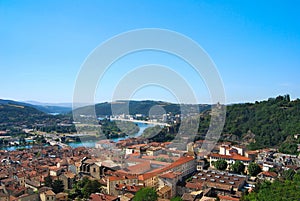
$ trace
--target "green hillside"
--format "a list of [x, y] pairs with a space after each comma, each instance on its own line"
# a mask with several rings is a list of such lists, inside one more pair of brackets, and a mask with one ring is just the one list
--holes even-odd
[[[225, 126], [224, 127], [220, 140], [237, 142], [237, 143], [246, 145], [251, 149], [256, 149], [268, 147], [277, 147], [283, 152], [293, 154], [297, 153], [297, 145], [300, 141], [293, 138], [294, 134], [300, 133], [300, 99], [291, 101], [289, 95], [285, 96], [279, 96], [276, 98], [271, 98], [266, 101], [257, 102], [253, 103], [237, 104], [227, 106]], [[210, 111], [208, 110], [199, 115], [200, 122], [199, 123], [198, 135], [196, 136], [195, 140], [204, 139], [209, 126], [210, 118]], [[152, 137], [152, 141], [159, 141], [172, 140], [176, 134], [181, 124], [176, 124], [167, 129], [162, 129], [156, 136]], [[144, 131], [148, 134], [157, 133], [154, 128], [149, 128]], [[187, 134], [189, 134], [189, 127], [181, 129]]]
[[[253, 103], [237, 104], [227, 106], [226, 120], [223, 132], [220, 140], [233, 141], [246, 145], [251, 149], [255, 149], [267, 147], [276, 147], [285, 153], [297, 153], [297, 143], [300, 144], [299, 140], [294, 139], [292, 135], [300, 133], [300, 99], [291, 101], [289, 96], [285, 95], [263, 101]], [[7, 104], [0, 103], [0, 130], [4, 130], [23, 127], [34, 128], [44, 131], [71, 132], [75, 129], [74, 125], [70, 127], [59, 126], [61, 123], [68, 124], [72, 124], [72, 115], [56, 115], [58, 116], [49, 115], [31, 107], [17, 105], [6, 103]], [[147, 116], [151, 107], [155, 105], [159, 105], [172, 114], [180, 114], [180, 108], [178, 104], [169, 103], [158, 101], [119, 101], [114, 103], [115, 111], [120, 114], [123, 113], [125, 108], [129, 105], [130, 114], [143, 114]], [[204, 139], [206, 133], [210, 122], [210, 105], [199, 105], [200, 112], [199, 117], [200, 121], [198, 134], [195, 139]], [[158, 135], [152, 137], [153, 140], [161, 141], [172, 140], [181, 124], [177, 124], [165, 129], [164, 127]], [[111, 115], [111, 103], [101, 103], [96, 105], [97, 116]], [[93, 107], [90, 106], [77, 109], [82, 115]], [[150, 128], [144, 132], [149, 134], [154, 133], [150, 130], [156, 128]], [[189, 135], [189, 128], [184, 128], [185, 133]]]
[[[28, 106], [17, 105], [9, 103], [0, 103], [0, 131], [9, 131], [8, 134], [11, 135], [22, 133], [22, 128], [34, 128], [37, 130], [51, 132], [51, 131], [62, 132], [74, 132], [75, 130], [74, 125], [70, 125], [72, 122], [72, 117], [69, 115], [50, 115], [46, 113], [40, 111], [32, 107]], [[64, 126], [68, 124], [69, 126]]]
[[254, 103], [238, 104], [232, 105], [227, 107], [227, 113], [225, 125], [223, 132], [223, 134], [232, 134], [238, 137], [241, 141], [245, 141], [249, 135], [255, 136], [253, 141], [248, 146], [253, 149], [267, 147], [279, 146], [287, 140], [292, 139], [294, 134], [300, 133], [300, 100], [298, 99], [290, 102], [289, 94], [285, 96], [279, 96], [276, 98], [271, 98], [268, 100]]
[[12, 100], [6, 100], [0, 99], [0, 104], [5, 105], [9, 104], [13, 105], [17, 105], [31, 107], [36, 109], [42, 112], [49, 113], [54, 113], [65, 114], [71, 111], [73, 109], [70, 107], [61, 106], [49, 105], [41, 105], [41, 103], [37, 104], [33, 104], [25, 102], [16, 101]]
[[[100, 116], [112, 115], [112, 108], [113, 106], [114, 114], [121, 114], [126, 113], [126, 108], [129, 108], [129, 114], [133, 115], [136, 114], [142, 114], [146, 116], [150, 115], [149, 114], [149, 110], [154, 106], [160, 106], [168, 113], [176, 114], [180, 114], [180, 106], [179, 104], [169, 103], [160, 101], [156, 101], [147, 100], [143, 101], [118, 101], [111, 103], [108, 102], [96, 104], [95, 109], [96, 109], [96, 113], [99, 117]], [[76, 109], [77, 112], [84, 115], [85, 114], [89, 114], [89, 112], [93, 106], [87, 106], [80, 108]], [[199, 109], [199, 113], [209, 109], [211, 107], [208, 105], [202, 104], [204, 105], [198, 105]], [[187, 106], [195, 106], [193, 105], [184, 105]]]
[[8, 103], [9, 104], [0, 104], [0, 123], [3, 124], [13, 124], [17, 123], [21, 125], [24, 124], [25, 124], [31, 121], [35, 121], [38, 118], [42, 118], [48, 116], [48, 115], [34, 108], [28, 106], [24, 106], [12, 104]]

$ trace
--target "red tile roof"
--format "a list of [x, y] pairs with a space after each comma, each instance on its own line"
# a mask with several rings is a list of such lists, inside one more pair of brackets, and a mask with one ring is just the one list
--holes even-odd
[[138, 180], [146, 180], [160, 174], [168, 171], [183, 164], [191, 161], [194, 160], [194, 157], [182, 157], [180, 158], [174, 162], [170, 164], [170, 165], [163, 168], [162, 169], [158, 169], [154, 171], [140, 175], [138, 178], [140, 179]]
[[263, 172], [259, 173], [262, 174], [265, 176], [274, 178], [277, 177], [277, 173], [268, 171]]
[[220, 200], [221, 201], [238, 201], [241, 199], [237, 198], [236, 198], [229, 196], [218, 195], [218, 197]]
[[238, 154], [232, 153], [234, 154], [228, 155], [224, 155], [213, 153], [211, 153], [210, 156], [213, 157], [225, 159], [230, 159], [242, 161], [251, 161], [251, 159], [247, 157], [242, 156]]
[[175, 178], [183, 173], [177, 172], [170, 172], [166, 173], [159, 176], [163, 178], [167, 178], [171, 179]]
[[202, 183], [196, 182], [198, 183], [187, 182], [185, 186], [187, 188], [199, 190], [202, 189]]
[[114, 201], [118, 199], [118, 197], [104, 194], [100, 194], [96, 193], [95, 194], [91, 194], [89, 200], [92, 201]]

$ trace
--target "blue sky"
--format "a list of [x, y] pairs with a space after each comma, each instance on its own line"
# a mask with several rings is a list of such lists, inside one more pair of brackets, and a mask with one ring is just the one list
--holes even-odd
[[[227, 103], [246, 102], [265, 99], [282, 94], [290, 94], [293, 99], [300, 98], [300, 5], [299, 1], [240, 1], [236, 0], [218, 1], [84, 1], [66, 0], [62, 1], [0, 0], [0, 99], [33, 100], [44, 102], [71, 102], [77, 75], [83, 62], [93, 49], [106, 40], [116, 35], [133, 29], [150, 28], [159, 28], [172, 30], [188, 36], [199, 44], [210, 56], [216, 65], [223, 81], [226, 94]], [[196, 94], [199, 102], [209, 102], [209, 96], [201, 79], [193, 78], [193, 74], [183, 62], [173, 57], [157, 52], [146, 52], [127, 57], [115, 64], [99, 84], [98, 89], [95, 95], [97, 101], [105, 101], [110, 100], [114, 87], [125, 73], [141, 64], [157, 63], [169, 66], [183, 75], [196, 90]], [[146, 87], [134, 94], [133, 99], [157, 99], [176, 102], [171, 93], [158, 87]]]

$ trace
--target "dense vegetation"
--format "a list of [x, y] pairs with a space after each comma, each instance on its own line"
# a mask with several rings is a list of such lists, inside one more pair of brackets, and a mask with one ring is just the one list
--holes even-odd
[[60, 180], [55, 180], [53, 181], [50, 175], [46, 177], [45, 178], [45, 186], [52, 188], [53, 192], [55, 193], [59, 193], [64, 191], [64, 185], [62, 181]]
[[[103, 116], [112, 115], [112, 106], [113, 108], [114, 114], [127, 114], [128, 112], [126, 112], [127, 108], [129, 108], [129, 112], [129, 114], [133, 115], [137, 114], [141, 114], [145, 116], [149, 116], [149, 112], [152, 107], [155, 106], [160, 106], [168, 113], [176, 114], [180, 114], [181, 112], [180, 104], [170, 103], [159, 101], [155, 101], [147, 100], [145, 101], [119, 101], [111, 103], [107, 102], [98, 104], [95, 105], [96, 114], [99, 116]], [[77, 109], [78, 113], [85, 115], [88, 115], [91, 110], [91, 106], [88, 106], [80, 108]], [[209, 105], [201, 104], [198, 105], [199, 109], [199, 113], [207, 110], [211, 107]], [[193, 104], [189, 106], [193, 107]], [[188, 106], [190, 105], [186, 105], [184, 106]], [[193, 112], [197, 112], [196, 110]]]
[[31, 107], [36, 109], [45, 113], [56, 113], [65, 114], [71, 111], [73, 109], [70, 107], [59, 106], [49, 105], [31, 104], [23, 102], [16, 101], [10, 100], [6, 100], [0, 99], [0, 104], [4, 105], [5, 104], [9, 104], [23, 106]]
[[[297, 143], [299, 144], [300, 140], [294, 139], [293, 135], [299, 133], [300, 133], [300, 99], [290, 101], [289, 94], [285, 96], [279, 96], [276, 98], [270, 98], [269, 100], [260, 102], [241, 104], [236, 104], [227, 106], [225, 126], [220, 140], [227, 140], [247, 144], [249, 149], [256, 149], [268, 147], [278, 147], [284, 153], [293, 154], [297, 154]], [[172, 140], [177, 133], [180, 126], [180, 123], [172, 125], [170, 128], [160, 130], [157, 135], [152, 137], [153, 140], [159, 141]], [[198, 134], [194, 140], [203, 139], [209, 127], [210, 119], [210, 111], [205, 111], [198, 116], [200, 121], [199, 125]], [[157, 132], [158, 129], [154, 128], [145, 129], [145, 133], [150, 136]], [[189, 129], [188, 127], [183, 129], [188, 133]]]
[[255, 140], [248, 146], [253, 149], [277, 146], [284, 142], [287, 138], [287, 137], [295, 134], [300, 133], [300, 98], [294, 101], [290, 101], [289, 94], [285, 96], [279, 96], [276, 98], [271, 98], [267, 101], [257, 102], [253, 104], [248, 103], [246, 104], [238, 104], [232, 105], [227, 107], [227, 114], [226, 121], [223, 133], [226, 134], [233, 134], [242, 139], [248, 135], [246, 134], [253, 133], [255, 136]]
[[101, 129], [103, 133], [106, 137], [107, 139], [120, 137], [122, 136], [131, 135], [136, 133], [139, 132], [139, 128], [135, 123], [127, 121], [111, 121], [107, 119], [102, 119], [104, 120], [100, 120], [99, 124], [101, 125]]
[[22, 134], [24, 128], [30, 129], [34, 129], [39, 131], [50, 132], [66, 133], [75, 132], [75, 127], [72, 123], [72, 117], [69, 115], [50, 115], [28, 106], [14, 105], [9, 103], [7, 104], [0, 104], [0, 131], [8, 131], [8, 135]]
[[257, 176], [262, 170], [260, 166], [256, 163], [255, 162], [251, 162], [248, 167], [248, 172], [250, 176]]
[[76, 199], [82, 200], [83, 198], [87, 199], [93, 193], [100, 193], [102, 189], [101, 188], [101, 184], [96, 180], [90, 180], [86, 177], [83, 178], [83, 179], [76, 182], [73, 186], [69, 193], [69, 198], [73, 200], [78, 200]]
[[158, 198], [158, 196], [156, 192], [153, 188], [145, 187], [147, 188], [143, 188], [138, 191], [135, 195], [133, 199], [133, 201], [156, 201]]
[[213, 164], [215, 167], [216, 168], [219, 170], [222, 170], [223, 171], [227, 169], [228, 163], [223, 159], [218, 159], [217, 161], [213, 162]]
[[244, 174], [245, 169], [245, 165], [240, 161], [235, 161], [235, 163], [231, 165], [230, 169], [233, 173], [240, 174]]
[[[297, 154], [297, 145], [300, 141], [293, 138], [294, 134], [300, 133], [300, 99], [291, 101], [289, 95], [285, 95], [259, 102], [240, 104], [236, 104], [227, 106], [226, 120], [223, 132], [220, 140], [227, 140], [247, 144], [250, 149], [257, 149], [267, 147], [277, 147], [282, 153]], [[40, 131], [64, 133], [75, 132], [75, 128], [72, 124], [72, 115], [49, 115], [30, 107], [11, 104], [7, 102], [5, 103], [0, 103], [0, 131], [10, 130], [9, 134], [21, 133], [23, 128], [33, 128]], [[152, 127], [145, 130], [144, 135], [154, 141], [172, 141], [178, 132], [179, 128], [184, 131], [183, 135], [188, 135], [192, 133], [190, 125], [195, 125], [198, 119], [200, 120], [198, 133], [194, 140], [204, 139], [210, 123], [210, 105], [199, 105], [199, 110], [202, 111], [199, 115], [184, 121], [190, 121], [182, 125], [179, 118], [169, 127]], [[130, 114], [139, 114], [148, 115], [150, 108], [158, 104], [165, 109], [167, 113], [180, 114], [180, 108], [178, 104], [167, 103], [158, 101], [119, 101], [112, 104], [116, 111], [120, 113], [124, 112], [124, 109], [129, 105]], [[114, 136], [126, 133], [135, 133], [137, 128], [135, 125], [124, 126], [128, 129], [123, 133], [112, 122], [103, 122], [102, 129], [107, 138], [113, 138]], [[102, 103], [96, 105], [96, 110], [98, 115], [111, 115], [111, 103]], [[78, 109], [83, 112], [88, 110], [89, 106]]]
[[277, 180], [272, 183], [266, 181], [259, 184], [257, 186], [254, 192], [250, 193], [246, 195], [241, 199], [244, 201], [271, 201], [269, 200], [276, 201], [283, 201], [281, 200], [292, 201], [299, 200], [300, 196], [300, 173], [298, 172], [297, 174], [293, 174], [289, 177], [281, 180]]

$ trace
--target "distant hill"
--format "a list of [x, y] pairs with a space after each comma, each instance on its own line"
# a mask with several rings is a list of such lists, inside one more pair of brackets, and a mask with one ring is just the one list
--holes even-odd
[[[228, 140], [247, 145], [251, 149], [255, 149], [267, 147], [276, 147], [286, 153], [297, 153], [297, 144], [300, 144], [300, 140], [294, 139], [294, 134], [300, 134], [300, 99], [290, 100], [289, 95], [285, 95], [263, 101], [252, 103], [235, 104], [227, 106], [225, 125], [221, 136], [221, 140]], [[45, 124], [47, 130], [61, 130], [59, 126], [53, 127], [59, 123], [63, 123], [67, 124], [72, 123], [72, 114], [53, 116], [41, 111], [29, 104], [6, 100], [0, 100], [0, 129], [5, 130], [8, 125], [15, 124], [13, 126]], [[166, 113], [180, 114], [180, 105], [176, 104], [159, 101], [118, 101], [113, 103], [102, 103], [96, 104], [96, 112], [98, 116], [112, 115], [111, 108], [112, 104], [116, 113], [120, 114], [124, 113], [124, 109], [129, 105], [129, 110], [130, 114], [142, 114], [147, 116], [151, 107], [158, 105], [165, 109]], [[200, 113], [199, 116], [200, 121], [198, 134], [196, 139], [203, 139], [208, 129], [210, 118], [210, 105], [202, 105], [198, 105]], [[180, 125], [173, 125], [174, 128], [164, 129], [159, 135], [159, 140], [171, 140]], [[87, 106], [76, 109], [77, 114], [89, 114], [93, 106]]]
[[56, 113], [63, 114], [70, 112], [72, 109], [72, 107], [70, 106], [60, 106], [48, 104], [44, 104], [36, 102], [29, 103], [27, 102], [23, 102], [11, 100], [6, 100], [0, 99], [0, 104], [11, 104], [25, 106], [36, 108], [37, 110], [50, 114]]
[[64, 133], [71, 132], [75, 132], [75, 126], [71, 124], [73, 121], [71, 115], [51, 115], [41, 111], [31, 106], [18, 104], [19, 102], [3, 100], [0, 100], [0, 131], [8, 131], [8, 135], [17, 135], [23, 132], [22, 129], [25, 128], [34, 128], [37, 130], [47, 132], [52, 132], [52, 131]]
[[[129, 104], [129, 114], [133, 115], [138, 114], [142, 114], [146, 116], [150, 115], [149, 114], [149, 110], [154, 106], [160, 106], [168, 113], [176, 114], [180, 114], [181, 109], [179, 104], [165, 102], [159, 101], [146, 100], [144, 101], [118, 101], [111, 103], [107, 102], [101, 103], [95, 105], [96, 114], [99, 116], [104, 116], [113, 114], [112, 113], [112, 109], [111, 109], [113, 106], [115, 114], [121, 114], [126, 113], [126, 109]], [[76, 112], [79, 114], [88, 115], [91, 110], [95, 106], [87, 106], [76, 109]], [[204, 104], [198, 104], [199, 112], [207, 111], [210, 107], [210, 105]], [[188, 105], [184, 105], [188, 107], [191, 106], [196, 106], [194, 105]], [[193, 112], [197, 112], [196, 109], [195, 111], [191, 111]]]
[[26, 124], [26, 122], [27, 122], [34, 119], [48, 116], [47, 114], [32, 107], [28, 106], [24, 106], [15, 104], [11, 102], [6, 103], [2, 101], [0, 103], [0, 123], [3, 124], [12, 124], [17, 123], [20, 125]]

